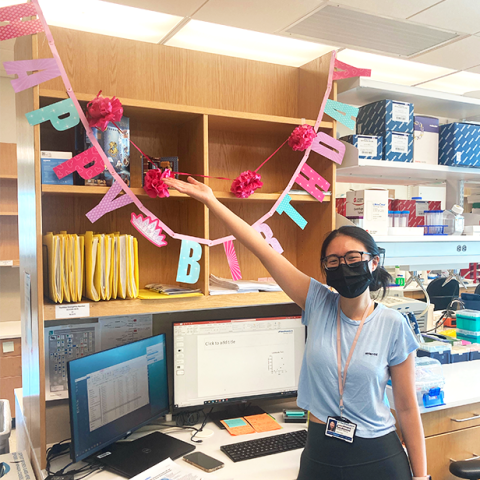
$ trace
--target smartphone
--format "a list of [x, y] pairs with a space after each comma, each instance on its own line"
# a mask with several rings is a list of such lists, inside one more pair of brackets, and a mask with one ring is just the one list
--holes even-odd
[[212, 472], [221, 468], [225, 465], [223, 463], [201, 452], [194, 452], [190, 454], [183, 457], [185, 461], [197, 467], [206, 472]]

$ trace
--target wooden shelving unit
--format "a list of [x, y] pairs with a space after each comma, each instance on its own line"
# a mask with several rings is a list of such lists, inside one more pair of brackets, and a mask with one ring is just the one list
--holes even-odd
[[[121, 98], [125, 116], [130, 118], [131, 139], [146, 153], [153, 156], [179, 156], [179, 171], [235, 179], [242, 171], [256, 168], [287, 139], [294, 128], [303, 122], [314, 125], [327, 84], [330, 54], [299, 68], [287, 67], [56, 28], [51, 29], [70, 81], [81, 103], [91, 101], [101, 88], [104, 95]], [[40, 150], [74, 151], [74, 129], [58, 132], [46, 123], [32, 128], [26, 121], [25, 113], [66, 98], [62, 81], [58, 78], [17, 95], [19, 175], [19, 192], [31, 201], [21, 203], [19, 211], [21, 243], [21, 276], [22, 290], [25, 272], [31, 276], [31, 306], [22, 305], [22, 321], [30, 332], [23, 369], [30, 374], [24, 382], [24, 414], [31, 441], [33, 462], [44, 468], [46, 443], [57, 440], [47, 424], [44, 391], [43, 322], [57, 321], [56, 308], [44, 295], [41, 235], [62, 230], [72, 233], [117, 231], [134, 235], [139, 239], [140, 286], [154, 282], [175, 283], [181, 242], [167, 237], [168, 245], [159, 249], [141, 236], [130, 224], [130, 212], [138, 210], [132, 205], [111, 212], [92, 225], [84, 215], [97, 205], [108, 189], [99, 187], [42, 185], [40, 173]], [[321, 278], [319, 252], [321, 240], [334, 228], [335, 211], [330, 198], [335, 196], [335, 163], [313, 153], [308, 163], [332, 185], [330, 194], [322, 204], [306, 193], [291, 195], [295, 207], [309, 223], [303, 231], [286, 215], [274, 215], [267, 221], [283, 248], [285, 257], [311, 276]], [[160, 300], [124, 300], [90, 303], [90, 315], [95, 318], [130, 313], [152, 313], [292, 303], [283, 292], [208, 296], [209, 273], [228, 278], [230, 273], [223, 246], [203, 247], [200, 278], [196, 286], [205, 294], [201, 297]], [[222, 237], [230, 233], [203, 205], [175, 191], [166, 199], [150, 199], [143, 190], [140, 154], [131, 149], [131, 188], [147, 208], [176, 232], [211, 239]], [[239, 200], [229, 192], [231, 181], [205, 178], [220, 200], [251, 224], [268, 212], [286, 186], [303, 155], [285, 146], [261, 169], [263, 188], [247, 200]], [[15, 60], [51, 57], [47, 43], [41, 35], [16, 39]], [[254, 279], [269, 275], [258, 260], [236, 241], [235, 246], [243, 278]], [[327, 118], [319, 128], [335, 137], [335, 122]], [[26, 315], [27, 308], [31, 308], [31, 317]], [[23, 303], [26, 292], [20, 292]], [[335, 100], [335, 88], [330, 97]]]

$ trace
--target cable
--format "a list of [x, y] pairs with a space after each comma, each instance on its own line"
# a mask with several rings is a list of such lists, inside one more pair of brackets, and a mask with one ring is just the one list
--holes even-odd
[[198, 433], [202, 431], [206, 424], [208, 418], [213, 411], [213, 408], [215, 407], [212, 407], [209, 413], [205, 414], [205, 411], [204, 414], [204, 419], [200, 428], [198, 429], [196, 429], [195, 433], [191, 436], [190, 440], [194, 442], [195, 443], [202, 443], [202, 440], [194, 440], [194, 438]]

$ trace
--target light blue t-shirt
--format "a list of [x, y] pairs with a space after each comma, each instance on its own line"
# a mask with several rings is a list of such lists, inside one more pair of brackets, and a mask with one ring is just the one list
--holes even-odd
[[[407, 321], [399, 312], [378, 304], [373, 312], [366, 319], [348, 368], [344, 394], [344, 416], [357, 425], [356, 436], [367, 438], [379, 437], [395, 430], [395, 421], [390, 409], [385, 390], [390, 375], [389, 368], [405, 361], [410, 353], [417, 349], [419, 345]], [[297, 402], [299, 407], [310, 411], [323, 422], [327, 422], [327, 417], [340, 415], [336, 348], [337, 330], [337, 312], [340, 296], [332, 292], [318, 281], [311, 279], [302, 321], [308, 328], [307, 344], [300, 375]], [[360, 322], [351, 320], [341, 312], [341, 336], [342, 372]]]

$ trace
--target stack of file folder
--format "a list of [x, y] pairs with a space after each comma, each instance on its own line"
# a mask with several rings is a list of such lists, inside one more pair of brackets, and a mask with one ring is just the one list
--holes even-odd
[[84, 296], [93, 301], [116, 299], [137, 298], [139, 294], [138, 243], [136, 238], [130, 235], [112, 234], [96, 234], [87, 231], [84, 235], [69, 235], [62, 231], [59, 235], [48, 233], [43, 237], [47, 258], [44, 262], [45, 276], [49, 298], [56, 303], [69, 302], [78, 302]]

